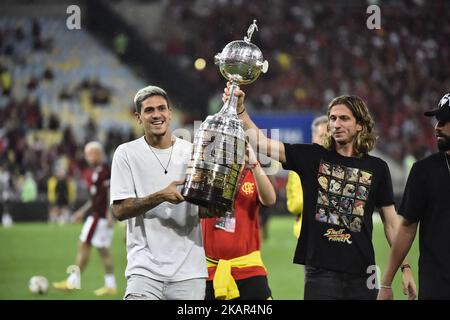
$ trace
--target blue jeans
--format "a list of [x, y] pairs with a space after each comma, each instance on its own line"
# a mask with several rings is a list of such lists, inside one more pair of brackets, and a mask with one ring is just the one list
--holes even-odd
[[329, 270], [321, 268], [309, 266], [305, 266], [305, 281], [304, 300], [376, 300], [378, 292], [378, 289], [369, 289], [367, 285], [367, 277], [362, 277], [357, 275]]
[[198, 278], [181, 281], [172, 282], [160, 281], [140, 275], [131, 275], [127, 281], [127, 286], [124, 298], [126, 300], [204, 300], [205, 294], [206, 278]]

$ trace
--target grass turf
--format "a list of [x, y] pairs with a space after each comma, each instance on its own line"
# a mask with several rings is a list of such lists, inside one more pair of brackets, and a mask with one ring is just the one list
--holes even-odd
[[[40, 223], [19, 223], [10, 228], [0, 228], [0, 299], [121, 299], [126, 285], [124, 274], [126, 263], [126, 252], [124, 240], [125, 230], [120, 224], [116, 224], [115, 234], [111, 250], [115, 265], [115, 274], [119, 293], [115, 296], [107, 297], [96, 297], [92, 291], [102, 286], [104, 281], [103, 277], [104, 273], [98, 253], [93, 248], [89, 263], [82, 276], [81, 289], [73, 292], [61, 292], [50, 287], [48, 293], [44, 295], [31, 294], [28, 290], [28, 280], [34, 275], [44, 275], [50, 282], [63, 280], [67, 277], [66, 270], [68, 266], [74, 263], [77, 249], [78, 238], [81, 230], [81, 225], [73, 225], [57, 226]], [[274, 299], [290, 300], [303, 298], [303, 267], [292, 263], [296, 240], [292, 234], [293, 217], [284, 216], [282, 217], [271, 217], [269, 221], [269, 238], [263, 242], [262, 247], [263, 260], [269, 272], [269, 282]], [[375, 224], [373, 237], [377, 262], [383, 273], [389, 253], [387, 242], [383, 230], [382, 224]], [[409, 255], [410, 260], [417, 282], [417, 269], [418, 249], [415, 241]], [[402, 292], [400, 277], [398, 273], [393, 285], [395, 299], [406, 299]]]

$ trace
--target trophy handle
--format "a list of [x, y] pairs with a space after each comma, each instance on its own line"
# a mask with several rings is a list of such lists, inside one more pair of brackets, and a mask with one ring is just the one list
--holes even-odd
[[268, 71], [269, 65], [268, 61], [266, 60], [263, 62], [257, 61], [256, 64], [258, 67], [261, 67], [261, 71], [264, 73], [266, 73]]
[[220, 65], [222, 61], [222, 58], [220, 53], [219, 53], [215, 55], [214, 58], [214, 62], [216, 65]]

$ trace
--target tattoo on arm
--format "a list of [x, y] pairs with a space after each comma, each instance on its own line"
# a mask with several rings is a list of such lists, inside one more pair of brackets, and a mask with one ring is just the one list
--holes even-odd
[[113, 212], [115, 217], [120, 221], [138, 216], [143, 214], [160, 204], [162, 202], [160, 198], [157, 193], [156, 193], [147, 197], [139, 198], [130, 198], [113, 202]]

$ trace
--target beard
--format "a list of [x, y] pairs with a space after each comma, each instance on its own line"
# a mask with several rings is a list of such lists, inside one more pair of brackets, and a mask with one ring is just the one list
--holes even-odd
[[442, 138], [438, 140], [438, 148], [439, 150], [444, 152], [450, 150], [450, 136], [449, 136], [442, 134]]

